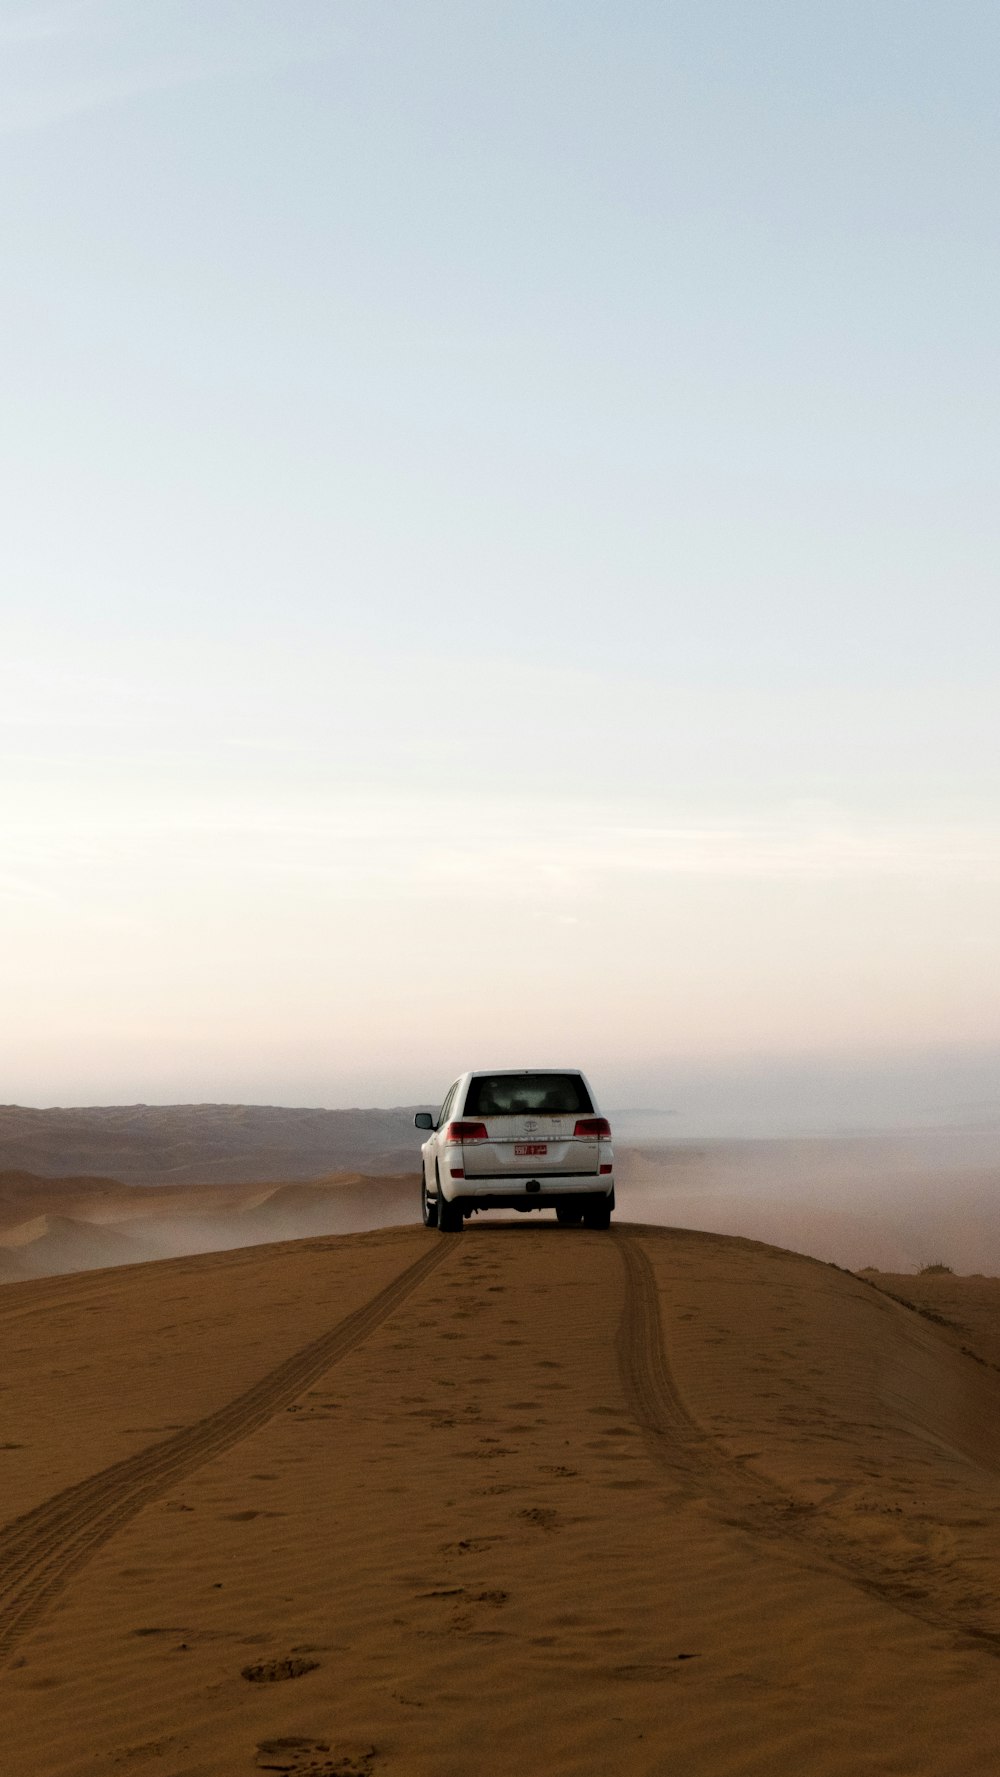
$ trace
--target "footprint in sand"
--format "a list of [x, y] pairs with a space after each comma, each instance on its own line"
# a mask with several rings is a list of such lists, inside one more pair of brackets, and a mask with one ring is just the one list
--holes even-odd
[[548, 1508], [535, 1507], [526, 1509], [518, 1512], [517, 1516], [524, 1521], [543, 1531], [550, 1532], [554, 1531], [557, 1527], [558, 1514], [554, 1509]]
[[471, 1553], [481, 1553], [487, 1550], [495, 1543], [507, 1540], [503, 1535], [492, 1535], [483, 1537], [463, 1539], [459, 1542], [442, 1545], [441, 1553], [465, 1555]]
[[289, 1657], [282, 1660], [266, 1661], [249, 1665], [241, 1669], [241, 1676], [249, 1683], [270, 1683], [286, 1681], [302, 1676], [318, 1668], [320, 1662], [302, 1657]]
[[287, 1736], [258, 1743], [255, 1763], [258, 1770], [288, 1773], [292, 1777], [370, 1777], [377, 1757], [377, 1749], [370, 1744], [324, 1741], [298, 1736]]

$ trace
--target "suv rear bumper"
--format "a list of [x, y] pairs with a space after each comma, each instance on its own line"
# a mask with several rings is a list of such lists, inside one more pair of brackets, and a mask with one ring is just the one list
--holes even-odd
[[607, 1200], [613, 1210], [615, 1203], [613, 1175], [562, 1175], [558, 1178], [523, 1178], [441, 1179], [441, 1193], [448, 1202], [461, 1202], [470, 1208], [555, 1208], [571, 1200]]

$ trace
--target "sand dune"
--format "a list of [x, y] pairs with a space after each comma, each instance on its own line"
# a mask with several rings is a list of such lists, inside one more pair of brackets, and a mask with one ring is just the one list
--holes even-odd
[[32, 1275], [28, 1269], [18, 1258], [16, 1253], [0, 1247], [0, 1284], [12, 1281], [22, 1280]]
[[946, 1328], [957, 1337], [961, 1348], [1000, 1371], [1000, 1277], [982, 1275], [958, 1276], [949, 1273], [941, 1274], [900, 1275], [873, 1272], [866, 1274], [873, 1285], [908, 1306], [933, 1323]]
[[181, 1255], [223, 1250], [309, 1235], [359, 1232], [418, 1218], [418, 1194], [414, 1175], [382, 1178], [356, 1173], [336, 1175], [307, 1184], [271, 1183], [231, 1186], [138, 1187], [100, 1178], [49, 1179], [21, 1171], [0, 1175], [0, 1283], [22, 1277], [66, 1273]]
[[4, 1249], [18, 1259], [25, 1275], [44, 1276], [132, 1263], [148, 1255], [118, 1229], [104, 1227], [71, 1217], [48, 1214], [35, 1217], [5, 1229], [2, 1234]]
[[450, 1240], [413, 1228], [296, 1242], [8, 1286], [0, 1301], [5, 1352], [0, 1587], [4, 1768], [38, 1777], [109, 1777], [122, 1771], [208, 1777], [282, 1771], [322, 1777], [470, 1777], [530, 1772], [581, 1777], [855, 1777], [986, 1777], [998, 1768], [1000, 1620], [1000, 1279], [856, 1277], [825, 1264], [741, 1239], [628, 1225], [604, 1235], [523, 1221], [476, 1224]]
[[103, 1173], [129, 1184], [238, 1184], [268, 1179], [319, 1179], [339, 1171], [391, 1173], [410, 1169], [415, 1150], [412, 1108], [337, 1110], [218, 1104], [161, 1106], [139, 1105], [39, 1109], [14, 1105], [0, 1106], [0, 1171], [21, 1169], [44, 1176]]

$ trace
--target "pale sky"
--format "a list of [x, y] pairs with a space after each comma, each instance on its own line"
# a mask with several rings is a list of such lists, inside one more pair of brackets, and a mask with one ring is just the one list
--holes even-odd
[[230, 1099], [328, 1105], [432, 1100], [464, 1066], [582, 1064], [609, 1102], [672, 1105], [693, 1069], [893, 1065], [901, 1053], [968, 1054], [979, 1092], [982, 1054], [1000, 1043], [1000, 700], [998, 696], [1000, 12], [993, 0], [541, 0], [238, 0], [0, 0], [2, 590], [0, 853], [0, 1099], [36, 1104]]

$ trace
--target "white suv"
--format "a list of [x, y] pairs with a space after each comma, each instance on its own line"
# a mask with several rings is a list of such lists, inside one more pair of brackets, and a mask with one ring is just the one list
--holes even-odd
[[465, 1073], [449, 1088], [439, 1113], [421, 1112], [415, 1116], [415, 1127], [432, 1132], [422, 1146], [422, 1208], [424, 1224], [448, 1232], [461, 1231], [464, 1217], [488, 1208], [513, 1208], [520, 1212], [553, 1207], [559, 1222], [608, 1229], [614, 1202], [614, 1167], [610, 1125], [598, 1110], [586, 1078], [576, 1070], [524, 1070]]

